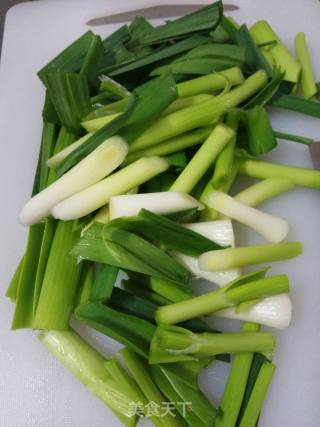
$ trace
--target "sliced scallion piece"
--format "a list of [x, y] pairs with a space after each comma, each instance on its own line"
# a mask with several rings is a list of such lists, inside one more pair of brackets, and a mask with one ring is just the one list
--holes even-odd
[[111, 197], [117, 195], [126, 193], [132, 188], [140, 185], [168, 169], [169, 165], [167, 161], [163, 158], [157, 157], [143, 157], [110, 176], [67, 199], [57, 204], [52, 210], [52, 215], [56, 218], [66, 220], [74, 219], [82, 217], [92, 212], [108, 203]]
[[276, 177], [286, 178], [292, 181], [296, 186], [308, 187], [318, 189], [320, 188], [320, 171], [309, 169], [290, 166], [282, 164], [271, 163], [262, 161], [248, 159], [241, 163], [239, 171], [240, 174], [260, 179], [264, 179]]
[[120, 381], [114, 381], [104, 366], [105, 358], [91, 347], [77, 334], [71, 330], [66, 331], [41, 331], [38, 336], [41, 343], [97, 397], [113, 411], [124, 425], [128, 427], [134, 427], [137, 421], [137, 417], [130, 414], [130, 407], [134, 402], [131, 397], [127, 394], [127, 390], [122, 387]]
[[182, 191], [190, 194], [191, 191], [203, 175], [214, 162], [216, 158], [221, 151], [234, 136], [234, 131], [229, 127], [219, 124], [214, 129], [186, 167], [178, 177], [170, 188], [170, 191]]
[[295, 40], [295, 48], [297, 57], [301, 65], [302, 70], [301, 75], [301, 88], [305, 99], [309, 99], [313, 97], [317, 93], [317, 89], [310, 55], [309, 53], [305, 35], [305, 34], [301, 32], [296, 35]]
[[236, 195], [235, 199], [244, 204], [253, 207], [259, 205], [272, 198], [294, 189], [295, 185], [290, 179], [274, 177], [275, 178], [268, 178], [253, 185], [247, 188]]
[[199, 259], [199, 265], [201, 269], [209, 271], [223, 271], [232, 268], [237, 268], [249, 265], [261, 264], [263, 263], [289, 259], [293, 258], [301, 254], [303, 249], [301, 242], [284, 242], [282, 243], [278, 243], [245, 247], [231, 248], [223, 249], [225, 250], [214, 251], [201, 255]]
[[[156, 317], [157, 323], [166, 324], [173, 324], [193, 318], [211, 313], [227, 308], [238, 305], [244, 302], [254, 300], [265, 297], [289, 292], [289, 284], [287, 276], [281, 275], [265, 278], [256, 277], [259, 272], [255, 272], [245, 276], [238, 278], [221, 288], [215, 291], [191, 298], [188, 300], [161, 307], [157, 310]], [[261, 275], [266, 274], [263, 270]]]
[[150, 348], [149, 363], [151, 364], [198, 360], [197, 357], [212, 356], [220, 354], [235, 353], [259, 352], [271, 355], [275, 346], [275, 338], [269, 333], [265, 332], [257, 333], [253, 332], [231, 333], [194, 333], [181, 327], [165, 325], [159, 325], [152, 339]]

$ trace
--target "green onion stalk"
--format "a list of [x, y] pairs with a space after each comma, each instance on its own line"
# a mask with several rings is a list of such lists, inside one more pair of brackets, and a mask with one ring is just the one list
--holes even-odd
[[275, 346], [275, 340], [272, 334], [266, 332], [214, 333], [194, 333], [186, 329], [177, 326], [167, 325], [159, 325], [152, 339], [150, 348], [149, 363], [153, 364], [162, 363], [171, 363], [181, 361], [186, 361], [197, 360], [197, 357], [210, 356], [215, 356], [220, 354], [258, 352], [270, 355], [273, 351]]
[[236, 307], [244, 302], [251, 301], [270, 296], [289, 292], [289, 282], [286, 275], [278, 275], [266, 278], [262, 278], [252, 279], [252, 275], [247, 275], [228, 284], [217, 290], [179, 302], [161, 307], [156, 311], [156, 322], [162, 324], [175, 324], [190, 319], [216, 312], [217, 311], [232, 307]]
[[106, 405], [110, 408], [125, 426], [130, 427], [134, 427], [137, 422], [137, 417], [131, 414], [131, 408], [135, 402], [127, 393], [127, 391], [123, 385], [122, 381], [115, 381], [110, 375], [104, 365], [105, 361], [104, 357], [87, 344], [81, 337], [72, 330], [66, 331], [41, 331], [38, 336], [39, 339], [44, 346], [69, 370], [97, 397]]
[[[254, 354], [251, 352], [245, 352], [243, 353], [239, 353], [234, 356], [228, 378], [220, 404], [218, 414], [215, 423], [215, 427], [235, 427], [241, 407], [247, 383]], [[256, 323], [244, 322], [242, 329], [243, 333], [251, 332], [252, 333], [258, 333], [261, 327]]]
[[244, 204], [253, 207], [257, 206], [270, 199], [277, 196], [294, 189], [295, 185], [290, 179], [284, 178], [280, 178], [277, 177], [273, 178], [269, 178], [259, 182], [247, 188], [236, 195], [235, 199]]
[[308, 169], [273, 163], [255, 160], [246, 160], [240, 165], [239, 174], [260, 179], [265, 179], [275, 177], [287, 178], [292, 181], [295, 185], [305, 187], [320, 189], [320, 171], [318, 170]]
[[206, 140], [202, 145], [182, 172], [175, 181], [170, 188], [170, 191], [181, 191], [189, 194], [208, 169], [214, 162], [216, 158], [221, 151], [229, 142], [234, 136], [234, 131], [230, 128], [219, 123], [213, 130]]
[[208, 125], [215, 119], [219, 117], [227, 111], [235, 107], [253, 95], [267, 83], [267, 76], [265, 72], [261, 70], [255, 73], [246, 79], [243, 84], [238, 86], [229, 92], [204, 103], [181, 110], [180, 110], [162, 118], [152, 125], [130, 145], [130, 152], [133, 153], [143, 149], [174, 137], [180, 134], [199, 127]]
[[285, 242], [281, 243], [273, 243], [269, 244], [234, 248], [229, 248], [221, 250], [207, 252], [199, 257], [199, 264], [200, 268], [206, 271], [224, 271], [229, 269], [242, 267], [289, 259], [293, 258], [301, 254], [303, 250], [303, 245], [299, 242]]

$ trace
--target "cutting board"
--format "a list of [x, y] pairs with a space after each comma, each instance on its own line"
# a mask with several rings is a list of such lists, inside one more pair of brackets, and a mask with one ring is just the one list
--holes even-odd
[[[156, 3], [127, 0], [118, 0], [112, 3], [105, 0], [44, 0], [17, 5], [7, 13], [0, 72], [0, 192], [1, 208], [0, 287], [0, 427], [7, 427], [103, 427], [115, 427], [120, 425], [119, 421], [43, 348], [32, 331], [9, 332], [13, 306], [3, 295], [24, 249], [27, 231], [17, 223], [18, 212], [29, 196], [33, 180], [41, 132], [41, 112], [44, 90], [36, 76], [36, 71], [87, 29], [85, 22], [93, 17]], [[289, 240], [301, 240], [305, 246], [305, 253], [298, 259], [273, 265], [273, 273], [287, 272], [291, 281], [294, 312], [293, 321], [288, 330], [276, 332], [278, 344], [274, 360], [278, 368], [262, 413], [260, 427], [318, 427], [320, 416], [318, 397], [320, 390], [320, 366], [319, 362], [320, 342], [319, 319], [320, 295], [318, 271], [320, 231], [319, 222], [320, 196], [317, 191], [299, 189], [263, 205], [264, 210], [287, 218], [291, 226]], [[318, 79], [320, 75], [319, 27], [320, 5], [316, 0], [249, 1], [233, 0], [242, 8], [232, 15], [240, 22], [252, 23], [265, 17], [272, 25], [291, 48], [294, 34], [299, 31], [306, 31]], [[320, 138], [320, 121], [297, 114], [275, 111], [271, 112], [275, 129]], [[308, 149], [298, 144], [281, 141], [278, 148], [267, 157], [271, 160], [306, 167], [312, 167]], [[217, 363], [201, 376], [202, 387], [217, 405], [228, 373], [228, 364]], [[112, 340], [74, 325], [98, 349], [109, 357], [119, 346]], [[244, 228], [235, 226], [237, 244], [257, 243], [257, 237]], [[115, 30], [119, 25], [111, 25], [94, 29], [104, 36]], [[235, 322], [218, 320], [216, 326], [234, 330]], [[249, 180], [241, 180], [240, 186], [248, 185]]]

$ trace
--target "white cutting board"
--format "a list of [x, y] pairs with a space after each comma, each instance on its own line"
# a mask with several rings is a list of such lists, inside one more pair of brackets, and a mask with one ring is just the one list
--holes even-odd
[[[0, 427], [103, 427], [117, 427], [120, 422], [42, 347], [31, 331], [9, 332], [13, 306], [3, 295], [24, 249], [27, 230], [17, 224], [18, 211], [29, 196], [33, 180], [41, 133], [41, 111], [43, 100], [43, 89], [36, 75], [36, 71], [87, 29], [85, 22], [93, 17], [157, 3], [128, 0], [118, 0], [112, 3], [105, 0], [44, 0], [17, 5], [7, 14], [0, 70], [0, 192], [1, 210], [0, 233], [1, 242], [0, 253], [1, 294], [0, 303]], [[278, 345], [275, 360], [278, 368], [261, 417], [260, 427], [318, 427], [320, 416], [318, 397], [320, 390], [320, 336], [319, 321], [320, 291], [319, 286], [320, 192], [300, 189], [265, 205], [264, 210], [287, 217], [291, 226], [289, 240], [301, 240], [305, 245], [305, 253], [299, 259], [274, 266], [273, 273], [287, 272], [291, 280], [294, 309], [293, 322], [288, 330], [277, 333]], [[240, 22], [252, 23], [258, 19], [266, 18], [291, 47], [295, 32], [306, 31], [317, 75], [320, 80], [319, 22], [320, 4], [315, 0], [258, 0], [252, 1], [234, 0], [242, 9], [232, 15]], [[273, 116], [275, 129], [320, 138], [320, 121], [292, 113], [277, 112]], [[281, 142], [280, 147], [268, 157], [276, 161], [307, 167], [313, 167], [307, 148], [298, 144]], [[216, 404], [227, 375], [227, 364], [217, 363], [201, 379], [204, 388]], [[92, 332], [89, 340], [108, 356], [118, 346], [110, 340]], [[237, 242], [243, 244], [258, 240], [245, 229], [237, 227]], [[105, 36], [116, 29], [118, 25], [95, 28]], [[219, 320], [218, 325], [230, 328], [234, 323]]]

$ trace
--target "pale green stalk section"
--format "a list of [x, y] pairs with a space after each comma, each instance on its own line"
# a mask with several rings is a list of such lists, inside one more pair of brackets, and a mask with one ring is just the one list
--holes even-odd
[[251, 394], [246, 408], [241, 420], [239, 427], [256, 427], [263, 404], [270, 384], [276, 368], [275, 364], [265, 361], [262, 365], [258, 376], [255, 383]]
[[38, 336], [42, 344], [74, 375], [97, 397], [114, 412], [125, 426], [132, 427], [136, 425], [137, 420], [135, 416], [131, 417], [131, 411], [130, 407], [135, 403], [122, 389], [120, 384], [112, 379], [108, 373], [104, 365], [105, 360], [104, 357], [87, 344], [80, 336], [71, 330], [66, 331], [41, 331]]
[[235, 107], [254, 94], [267, 83], [267, 75], [263, 70], [259, 70], [244, 81], [244, 83], [238, 86], [229, 92], [216, 97], [211, 100], [195, 106], [190, 107], [177, 111], [162, 118], [152, 125], [139, 137], [131, 144], [130, 149], [131, 153], [141, 150], [149, 146], [157, 144], [161, 142], [172, 138], [180, 134], [199, 127], [207, 125], [227, 111]]
[[88, 138], [92, 136], [92, 133], [88, 133], [76, 141], [67, 146], [66, 148], [60, 151], [47, 160], [47, 163], [46, 163], [49, 168], [55, 168], [60, 165], [63, 160], [73, 151], [84, 143]]
[[68, 329], [69, 321], [75, 303], [79, 282], [82, 265], [75, 258], [71, 257], [69, 253], [80, 237], [80, 228], [76, 228], [74, 223], [70, 222], [59, 222], [56, 229], [49, 254], [44, 276], [32, 326], [35, 329], [45, 329], [64, 330]]
[[239, 174], [260, 179], [265, 179], [275, 177], [287, 178], [292, 181], [295, 185], [300, 186], [320, 189], [320, 170], [308, 169], [279, 164], [255, 160], [246, 160], [240, 165]]
[[[120, 354], [128, 367], [132, 375], [149, 402], [155, 402], [161, 408], [163, 404], [166, 400], [157, 387], [153, 382], [150, 376], [146, 371], [146, 367], [138, 355], [132, 351], [127, 348], [123, 348], [125, 349], [120, 350]], [[174, 417], [168, 414], [162, 417], [161, 416], [162, 425], [166, 427], [179, 427], [180, 425], [179, 421]]]
[[[249, 352], [247, 353], [240, 353], [235, 355], [233, 359], [230, 371], [218, 412], [218, 415], [215, 421], [215, 427], [235, 427], [241, 406], [246, 387], [249, 374], [253, 357], [253, 353]], [[258, 324], [248, 322], [244, 322], [242, 330], [244, 332], [259, 332], [260, 328]]]
[[14, 274], [12, 278], [9, 286], [6, 292], [5, 296], [9, 298], [12, 302], [15, 302], [19, 284], [20, 277], [23, 266], [24, 261], [24, 257], [22, 257]]
[[124, 168], [94, 185], [61, 202], [53, 208], [52, 213], [54, 217], [65, 220], [77, 219], [90, 213], [107, 204], [112, 196], [124, 194], [131, 189], [138, 186], [163, 172], [169, 168], [169, 164], [164, 158], [156, 157], [149, 157], [147, 158], [142, 158]]
[[226, 126], [220, 124], [216, 126], [204, 143], [201, 146], [197, 152], [172, 185], [169, 191], [181, 191], [186, 193], [190, 193], [194, 187], [212, 164], [213, 164], [217, 156], [226, 145], [234, 136], [234, 131]]
[[178, 96], [180, 98], [188, 97], [194, 95], [206, 93], [211, 93], [218, 90], [224, 89], [228, 85], [232, 86], [237, 85], [243, 83], [244, 79], [243, 73], [239, 67], [233, 67], [228, 69], [196, 78], [177, 84]]
[[286, 178], [268, 178], [249, 187], [239, 193], [235, 197], [235, 199], [244, 204], [253, 207], [257, 206], [270, 199], [274, 197], [278, 196], [295, 188], [295, 184], [290, 180]]
[[285, 79], [296, 84], [299, 80], [301, 71], [301, 67], [298, 61], [290, 51], [284, 44], [268, 23], [267, 21], [261, 20], [254, 24], [250, 29], [250, 33], [254, 40], [258, 44], [262, 44], [276, 39], [277, 43], [271, 45], [264, 49], [268, 51], [273, 58], [275, 62], [276, 66], [280, 67], [281, 70], [285, 72]]
[[201, 270], [210, 271], [220, 271], [252, 265], [266, 263], [294, 258], [302, 253], [303, 247], [300, 242], [285, 242], [283, 243], [279, 243], [253, 246], [247, 247], [229, 248], [221, 250], [211, 251], [201, 255], [199, 259], [199, 265]]
[[98, 130], [104, 126], [112, 121], [122, 113], [115, 113], [117, 114], [112, 114], [106, 115], [102, 117], [97, 118], [82, 122], [81, 124], [87, 132], [94, 132]]
[[214, 99], [213, 95], [207, 94], [198, 94], [192, 96], [181, 98], [176, 99], [162, 114], [162, 116], [164, 116], [172, 113], [181, 109], [200, 104], [207, 101]]
[[311, 58], [309, 52], [306, 40], [306, 37], [304, 33], [301, 32], [296, 35], [295, 40], [295, 45], [296, 55], [300, 63], [302, 68], [301, 77], [301, 87], [303, 95], [305, 99], [310, 99], [318, 92], [314, 75]]
[[[237, 174], [239, 163], [235, 158], [234, 153], [236, 142], [236, 134], [238, 126], [238, 120], [236, 116], [230, 113], [227, 118], [226, 125], [232, 128], [235, 133], [229, 142], [219, 154], [216, 161], [212, 178], [207, 184], [200, 197], [200, 201], [206, 205], [208, 195], [214, 190], [222, 191], [228, 193]], [[208, 206], [201, 212], [201, 220], [211, 220], [218, 219], [221, 215], [214, 209]]]
[[158, 156], [165, 156], [185, 149], [203, 142], [213, 129], [213, 126], [207, 126], [195, 130], [191, 132], [185, 133], [177, 136], [169, 140], [153, 146], [149, 147], [137, 152], [130, 154], [130, 147], [129, 150], [129, 154], [126, 158], [123, 164], [124, 165], [131, 163], [141, 157]]

